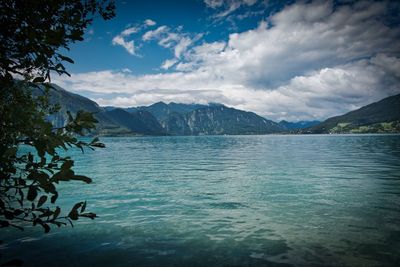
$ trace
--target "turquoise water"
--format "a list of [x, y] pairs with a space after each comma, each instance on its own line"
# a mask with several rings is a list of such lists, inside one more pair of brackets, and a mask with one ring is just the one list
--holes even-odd
[[76, 159], [75, 171], [94, 177], [94, 184], [88, 185], [77, 182], [62, 184], [59, 205], [67, 207], [78, 201], [87, 200], [89, 209], [100, 216], [93, 221], [81, 219], [74, 227], [55, 228], [47, 235], [39, 228], [27, 228], [24, 233], [13, 230], [2, 231], [5, 244], [0, 252], [8, 258], [18, 257], [24, 259], [27, 266], [400, 266], [400, 135], [334, 135], [290, 136], [269, 135], [263, 136], [148, 137], [138, 138], [102, 138], [107, 148], [87, 152], [83, 155], [77, 151], [70, 152]]

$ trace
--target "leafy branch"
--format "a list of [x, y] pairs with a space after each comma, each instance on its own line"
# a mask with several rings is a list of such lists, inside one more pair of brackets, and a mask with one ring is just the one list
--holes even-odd
[[97, 215], [86, 211], [86, 202], [80, 202], [74, 205], [70, 211], [64, 214], [55, 203], [59, 195], [57, 189], [61, 182], [76, 181], [91, 183], [92, 179], [83, 175], [76, 174], [73, 169], [74, 159], [59, 153], [72, 148], [78, 148], [82, 150], [105, 147], [97, 138], [87, 142], [80, 139], [96, 127], [97, 121], [91, 113], [80, 111], [75, 114], [67, 112], [68, 120], [62, 127], [56, 128], [45, 118], [60, 111], [60, 106], [50, 101], [52, 87], [50, 83], [51, 74], [69, 75], [64, 64], [73, 64], [75, 61], [62, 53], [69, 50], [71, 43], [82, 41], [85, 31], [98, 14], [107, 21], [115, 16], [115, 3], [111, 0], [48, 0], [44, 1], [2, 0], [0, 4], [0, 73], [0, 228], [14, 227], [22, 230], [26, 224], [41, 225], [47, 233], [52, 225], [60, 227], [83, 217], [94, 219]]

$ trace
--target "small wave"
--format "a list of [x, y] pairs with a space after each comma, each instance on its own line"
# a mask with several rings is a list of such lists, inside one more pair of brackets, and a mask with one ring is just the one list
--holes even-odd
[[247, 206], [241, 203], [237, 202], [220, 202], [216, 203], [210, 203], [209, 205], [215, 208], [230, 209], [235, 209], [247, 207]]

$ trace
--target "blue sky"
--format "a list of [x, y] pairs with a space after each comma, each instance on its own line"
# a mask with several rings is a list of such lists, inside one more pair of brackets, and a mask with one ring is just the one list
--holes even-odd
[[[95, 20], [93, 25], [87, 29], [86, 42], [74, 44], [69, 55], [75, 59], [75, 63], [68, 68], [73, 72], [82, 72], [109, 69], [121, 69], [128, 68], [134, 70], [138, 74], [157, 73], [162, 62], [171, 57], [171, 50], [160, 47], [156, 42], [142, 42], [141, 37], [146, 31], [154, 30], [161, 26], [165, 25], [175, 30], [181, 26], [180, 32], [191, 35], [203, 34], [198, 43], [209, 42], [227, 39], [232, 32], [245, 31], [256, 27], [264, 15], [284, 6], [284, 1], [270, 2], [267, 6], [262, 2], [255, 1], [251, 6], [245, 4], [228, 15], [245, 15], [249, 12], [256, 11], [260, 14], [249, 16], [245, 19], [237, 19], [231, 18], [227, 20], [225, 16], [219, 20], [212, 17], [229, 8], [223, 6], [213, 9], [201, 0], [183, 0], [167, 1], [116, 1], [116, 8], [117, 17], [110, 21]], [[113, 38], [127, 28], [137, 28], [138, 32], [131, 35], [126, 40], [135, 42], [135, 56], [127, 56], [126, 48], [110, 46]], [[144, 26], [146, 20], [155, 22], [155, 25]]]
[[399, 4], [392, 1], [287, 1], [247, 0], [183, 0], [179, 1], [117, 1], [117, 16], [111, 21], [95, 20], [85, 33], [85, 41], [72, 45], [69, 54], [76, 62], [67, 66], [71, 77], [53, 75], [53, 81], [69, 90], [91, 98], [100, 104], [126, 107], [152, 104], [157, 101], [192, 103], [219, 102], [236, 108], [253, 111], [270, 119], [302, 120], [321, 119], [340, 114], [390, 95], [400, 93], [400, 51]]

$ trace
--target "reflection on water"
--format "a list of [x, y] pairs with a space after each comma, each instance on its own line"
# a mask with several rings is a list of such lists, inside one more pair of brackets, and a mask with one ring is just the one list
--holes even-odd
[[69, 207], [75, 202], [86, 199], [90, 210], [100, 215], [95, 221], [82, 220], [73, 228], [54, 229], [45, 236], [40, 228], [28, 229], [23, 234], [11, 229], [2, 232], [6, 244], [0, 251], [9, 258], [22, 256], [29, 266], [398, 266], [400, 257], [400, 135], [342, 135], [338, 136], [228, 136], [182, 137], [102, 138], [108, 148], [82, 155], [77, 151], [73, 152], [77, 171], [95, 178], [94, 184], [67, 183], [62, 186], [59, 205]]

